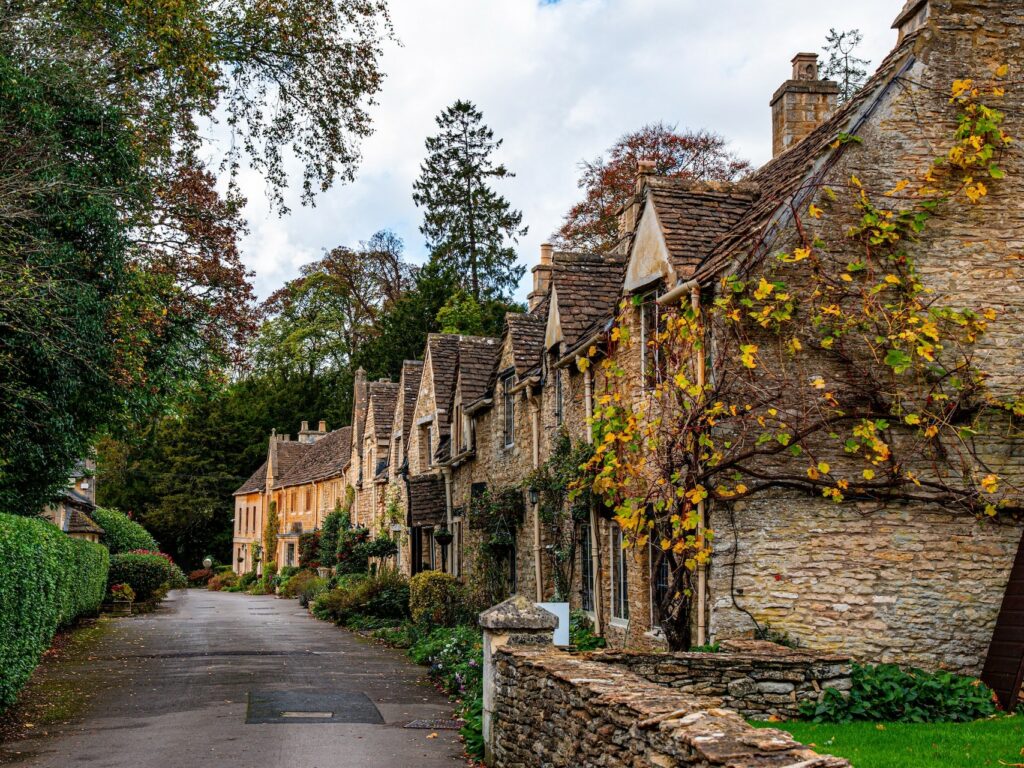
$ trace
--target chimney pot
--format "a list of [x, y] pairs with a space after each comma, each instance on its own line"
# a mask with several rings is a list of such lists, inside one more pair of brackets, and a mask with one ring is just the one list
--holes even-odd
[[321, 420], [319, 421], [318, 430], [319, 432], [324, 433], [327, 431], [326, 421], [325, 420]]
[[532, 290], [528, 297], [528, 309], [532, 311], [537, 308], [546, 297], [549, 291], [551, 278], [553, 257], [553, 246], [549, 243], [545, 243], [540, 246], [540, 256], [539, 263], [532, 268], [533, 281], [534, 285]]
[[654, 175], [656, 171], [656, 161], [649, 159], [643, 159], [638, 161], [638, 176], [642, 177], [645, 176]]
[[549, 243], [545, 243], [540, 246], [540, 265], [552, 265], [553, 245]]
[[797, 53], [791, 61], [793, 69], [792, 80], [808, 80], [815, 81], [819, 79], [818, 60], [818, 53]]
[[301, 432], [308, 432], [308, 421], [302, 421], [301, 424]]

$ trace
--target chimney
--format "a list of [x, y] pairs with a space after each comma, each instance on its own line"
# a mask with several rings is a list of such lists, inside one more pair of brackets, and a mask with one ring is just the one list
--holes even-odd
[[839, 90], [838, 83], [819, 79], [817, 53], [798, 53], [792, 60], [793, 69], [792, 78], [779, 87], [771, 99], [773, 138], [773, 157], [778, 156], [799, 142], [830, 117], [836, 107]]
[[632, 238], [636, 226], [644, 188], [648, 178], [656, 174], [656, 161], [647, 159], [637, 161], [637, 175], [635, 181], [635, 191], [633, 199], [624, 204], [619, 213], [619, 243]]
[[528, 307], [531, 312], [547, 297], [549, 291], [551, 279], [553, 254], [553, 246], [548, 243], [540, 245], [540, 262], [532, 268], [533, 281], [534, 285], [533, 290], [528, 297]]
[[929, 16], [930, 6], [929, 0], [907, 0], [902, 10], [893, 23], [892, 28], [898, 30], [898, 45], [909, 34], [924, 26]]
[[325, 420], [320, 420], [318, 426], [318, 432], [323, 433], [327, 433], [327, 426]]
[[362, 438], [363, 419], [365, 415], [365, 410], [367, 402], [367, 380], [365, 368], [360, 367], [355, 373], [353, 389], [353, 404], [354, 408], [353, 423], [353, 439], [358, 445]]

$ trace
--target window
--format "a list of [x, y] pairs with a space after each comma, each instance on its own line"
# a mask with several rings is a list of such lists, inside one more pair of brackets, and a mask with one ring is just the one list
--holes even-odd
[[311, 488], [307, 488], [305, 496], [305, 510], [308, 511], [313, 508], [313, 493]]
[[452, 529], [453, 539], [450, 546], [451, 570], [451, 574], [456, 577], [462, 576], [462, 556], [463, 534], [463, 525], [460, 509], [458, 519], [453, 517], [452, 524]]
[[562, 426], [564, 418], [564, 408], [562, 382], [562, 375], [560, 370], [557, 369], [553, 370], [555, 394], [555, 411], [556, 425]]
[[502, 379], [503, 407], [503, 427], [504, 445], [506, 448], [514, 445], [514, 397], [512, 391], [513, 381], [513, 377], [510, 373]]
[[610, 572], [611, 582], [611, 613], [612, 619], [622, 622], [628, 621], [629, 617], [627, 566], [627, 557], [623, 545], [623, 537], [622, 530], [618, 524], [612, 522], [610, 530], [610, 554], [611, 568]]
[[420, 447], [422, 468], [426, 469], [432, 466], [432, 458], [433, 428], [432, 424], [426, 424], [421, 431], [421, 445]]
[[644, 387], [654, 387], [662, 381], [665, 371], [664, 361], [658, 347], [658, 335], [663, 329], [663, 321], [657, 301], [657, 292], [652, 292], [645, 295], [642, 299], [640, 310], [642, 344], [641, 349], [641, 367], [643, 374]]
[[294, 566], [295, 550], [295, 543], [288, 543], [286, 549], [286, 566]]
[[671, 568], [668, 554], [651, 544], [649, 550], [651, 573], [651, 627], [660, 629], [660, 608], [669, 593], [671, 577]]
[[581, 580], [581, 606], [584, 611], [594, 612], [594, 588], [593, 551], [591, 537], [591, 530], [589, 524], [585, 524], [580, 527], [580, 544], [579, 548], [581, 560], [580, 564]]

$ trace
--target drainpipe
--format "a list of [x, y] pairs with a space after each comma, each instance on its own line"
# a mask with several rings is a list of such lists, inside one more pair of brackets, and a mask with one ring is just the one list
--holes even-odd
[[[594, 630], [597, 635], [602, 634], [601, 614], [599, 553], [598, 521], [595, 505], [591, 503], [589, 513], [589, 526], [593, 580], [594, 622]], [[592, 369], [588, 366], [584, 373], [584, 384], [586, 427], [586, 438], [588, 444], [593, 444], [592, 420], [593, 416], [593, 388]]]
[[[706, 605], [706, 565], [700, 564], [697, 569], [697, 645], [706, 645], [707, 628]], [[689, 280], [675, 287], [657, 300], [659, 304], [668, 304], [680, 298], [689, 290], [693, 312], [700, 312], [700, 283], [696, 280]], [[696, 383], [701, 393], [699, 398], [703, 399], [703, 391], [706, 379], [706, 351], [701, 349], [696, 364]], [[703, 542], [705, 527], [705, 502], [700, 500], [697, 507], [697, 540]]]
[[[533, 505], [534, 551], [536, 590], [536, 602], [543, 602], [543, 571], [541, 559], [542, 546], [540, 521], [539, 516], [539, 501]], [[540, 409], [536, 396], [531, 396], [529, 400], [531, 413], [532, 449], [532, 464], [535, 471], [539, 468], [540, 443], [539, 426]]]

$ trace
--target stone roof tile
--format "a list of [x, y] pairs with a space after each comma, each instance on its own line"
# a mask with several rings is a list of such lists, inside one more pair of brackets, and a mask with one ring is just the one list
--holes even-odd
[[280, 477], [273, 488], [278, 488], [305, 484], [343, 475], [344, 468], [350, 460], [352, 427], [345, 427], [329, 432], [312, 444], [308, 444], [308, 449], [300, 459], [293, 464], [287, 473]]

